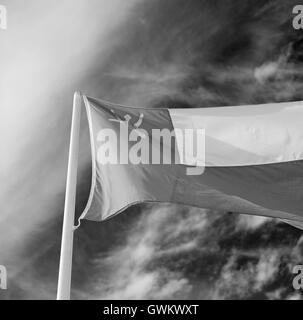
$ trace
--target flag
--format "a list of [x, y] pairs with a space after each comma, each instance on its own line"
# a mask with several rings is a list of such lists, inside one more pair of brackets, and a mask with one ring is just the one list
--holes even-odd
[[107, 219], [138, 203], [172, 203], [228, 212], [232, 212], [278, 218], [298, 227], [303, 227], [303, 102], [274, 103], [270, 104], [207, 108], [142, 108], [123, 106], [84, 96], [89, 125], [92, 162], [92, 178], [90, 194], [87, 205], [80, 219], [99, 221]]

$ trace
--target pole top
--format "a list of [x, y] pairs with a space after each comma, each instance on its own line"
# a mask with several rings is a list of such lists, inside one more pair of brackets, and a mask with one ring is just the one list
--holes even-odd
[[81, 107], [82, 95], [80, 91], [75, 91], [74, 94], [73, 101], [74, 107]]
[[81, 95], [83, 94], [79, 91], [75, 91], [74, 94], [74, 98], [79, 97], [83, 96]]

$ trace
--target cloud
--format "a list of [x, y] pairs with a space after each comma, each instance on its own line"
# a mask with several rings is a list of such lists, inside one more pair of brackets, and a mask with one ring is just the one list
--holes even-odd
[[[191, 252], [196, 245], [194, 238], [191, 234], [203, 232], [206, 227], [206, 218], [205, 214], [198, 210], [190, 210], [186, 216], [180, 214], [179, 209], [173, 206], [168, 206], [147, 210], [140, 217], [128, 234], [126, 244], [109, 252], [106, 257], [103, 255], [95, 261], [96, 273], [91, 281], [89, 286], [95, 283], [92, 297], [100, 299], [163, 299], [180, 298], [187, 295], [191, 289], [190, 281], [179, 271], [171, 270], [162, 260], [168, 260], [174, 257], [178, 257], [187, 252]], [[181, 227], [181, 221], [184, 228]], [[103, 276], [106, 271], [106, 277]]]
[[238, 298], [243, 299], [261, 291], [264, 286], [272, 280], [279, 269], [279, 264], [278, 262], [279, 254], [277, 250], [262, 250], [262, 252], [249, 252], [241, 253], [236, 251], [233, 255], [230, 256], [228, 261], [222, 269], [221, 274], [216, 283], [216, 287], [212, 297], [215, 299]]
[[[0, 83], [1, 93], [0, 129], [1, 143], [0, 174], [1, 180], [0, 193], [1, 210], [0, 215], [0, 263], [5, 264], [9, 271], [9, 275], [14, 275], [24, 264], [20, 257], [25, 249], [47, 226], [57, 215], [62, 213], [63, 203], [62, 195], [65, 183], [69, 133], [71, 115], [73, 91], [81, 89], [92, 69], [96, 67], [96, 60], [98, 56], [98, 66], [103, 65], [108, 50], [119, 38], [119, 34], [113, 34], [118, 25], [124, 21], [136, 1], [107, 1], [93, 0], [88, 2], [83, 0], [73, 1], [69, 0], [45, 2], [30, 0], [24, 4], [18, 0], [1, 1], [7, 8], [9, 22], [7, 31], [1, 33], [0, 67], [1, 71]], [[81, 171], [89, 160], [89, 151], [81, 157]], [[41, 255], [45, 251], [41, 248]]]
[[273, 219], [269, 218], [260, 216], [240, 215], [239, 218], [238, 224], [237, 225], [240, 229], [249, 230], [254, 230], [259, 228], [264, 224], [267, 222], [271, 221]]

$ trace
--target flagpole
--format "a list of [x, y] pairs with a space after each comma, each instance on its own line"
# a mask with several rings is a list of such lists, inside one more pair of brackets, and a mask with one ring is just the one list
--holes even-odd
[[57, 300], [69, 300], [70, 298], [71, 280], [73, 245], [74, 220], [75, 214], [75, 202], [76, 194], [77, 172], [78, 162], [79, 140], [80, 127], [81, 105], [81, 92], [74, 92], [73, 109], [70, 139], [69, 154], [67, 175], [65, 199], [64, 214], [61, 247], [59, 274], [57, 293]]

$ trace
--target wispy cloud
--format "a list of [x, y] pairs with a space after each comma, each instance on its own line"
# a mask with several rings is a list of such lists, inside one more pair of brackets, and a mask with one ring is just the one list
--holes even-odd
[[[180, 214], [179, 208], [169, 206], [160, 208], [154, 210], [150, 209], [146, 211], [128, 234], [126, 244], [112, 251], [106, 256], [103, 255], [95, 261], [97, 273], [92, 277], [94, 278], [90, 284], [95, 283], [92, 296], [95, 298], [110, 299], [157, 299], [180, 298], [185, 296], [190, 291], [191, 286], [186, 276], [179, 271], [170, 269], [163, 261], [189, 252], [197, 245], [192, 234], [202, 232], [206, 228], [207, 222], [205, 214], [196, 210], [192, 210], [185, 216]], [[104, 278], [104, 270], [107, 274]], [[180, 222], [182, 221], [182, 228]]]
[[[0, 263], [5, 264], [9, 271], [9, 275], [14, 275], [24, 263], [19, 259], [27, 246], [44, 229], [49, 221], [62, 212], [62, 194], [65, 182], [69, 132], [73, 90], [82, 88], [97, 57], [100, 67], [104, 62], [107, 50], [119, 39], [119, 34], [112, 35], [115, 29], [126, 17], [135, 1], [106, 1], [94, 0], [89, 2], [80, 0], [76, 1], [71, 0], [44, 2], [29, 0], [26, 5], [18, 0], [1, 1], [7, 8], [9, 23], [7, 31], [1, 33], [0, 66], [1, 70], [0, 85], [1, 90], [0, 103], [1, 107], [0, 116], [1, 155], [0, 160], [0, 175], [1, 179], [0, 194], [1, 209], [0, 216]], [[82, 159], [82, 166], [89, 160], [88, 151]]]

